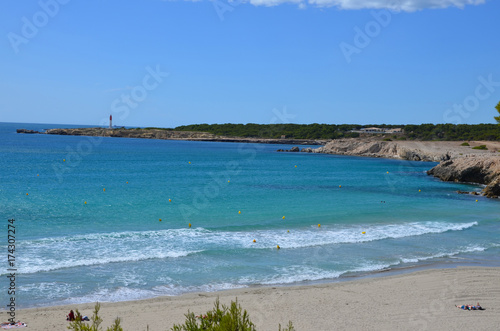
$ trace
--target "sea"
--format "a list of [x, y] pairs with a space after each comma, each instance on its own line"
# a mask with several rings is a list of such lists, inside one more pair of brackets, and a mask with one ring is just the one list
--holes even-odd
[[[500, 201], [480, 196], [457, 194], [456, 190], [480, 192], [482, 186], [441, 181], [425, 173], [437, 163], [305, 153], [277, 152], [278, 148], [289, 149], [290, 145], [206, 142], [29, 134], [15, 133], [20, 128], [36, 130], [75, 126], [58, 124], [0, 123], [0, 208], [2, 263], [1, 299], [5, 303], [8, 299], [9, 276], [14, 269], [16, 306], [23, 308], [97, 302], [111, 302], [258, 286], [289, 286], [339, 281], [425, 268], [446, 268], [460, 266], [500, 266]], [[8, 243], [9, 224], [15, 227], [14, 240]]]

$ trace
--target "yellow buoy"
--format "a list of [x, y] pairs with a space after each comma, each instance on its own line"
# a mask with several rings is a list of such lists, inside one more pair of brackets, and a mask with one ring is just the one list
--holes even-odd
[[191, 164], [190, 160], [188, 163]]
[[318, 224], [318, 227], [321, 227], [321, 224]]
[[36, 175], [39, 176], [39, 174]]
[[128, 184], [128, 181], [125, 183]]
[[27, 196], [30, 194], [26, 193], [26, 197]]
[[230, 183], [230, 180], [228, 180], [228, 183]]
[[285, 219], [285, 216], [282, 216], [282, 219]]
[[478, 202], [477, 198], [476, 201], [477, 202]]
[[289, 230], [287, 230], [287, 233], [289, 233]]
[[86, 206], [87, 202], [87, 201], [85, 201], [84, 203]]
[[295, 165], [295, 168], [297, 168], [297, 165]]
[[418, 191], [421, 192], [420, 188]]
[[277, 247], [278, 251], [280, 248], [280, 246], [278, 244]]
[[254, 238], [253, 242], [256, 243], [256, 240]]
[[238, 214], [241, 214], [241, 211], [238, 211]]
[[64, 162], [67, 160], [63, 159], [63, 163]]
[[107, 191], [105, 190], [107, 189], [103, 188], [103, 192]]
[[159, 221], [161, 222], [162, 220], [160, 217]]
[[191, 223], [190, 224], [189, 222], [188, 227], [191, 228]]
[[341, 188], [341, 185], [339, 185], [339, 188]]
[[364, 232], [363, 230], [362, 234], [366, 234], [365, 230]]
[[171, 202], [172, 201], [169, 197], [168, 201]]
[[388, 170], [386, 173], [389, 174]]

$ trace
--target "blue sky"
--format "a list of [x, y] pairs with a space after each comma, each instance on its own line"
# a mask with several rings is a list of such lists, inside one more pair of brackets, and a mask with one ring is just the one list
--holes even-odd
[[500, 46], [498, 18], [500, 2], [475, 0], [371, 0], [326, 0], [176, 1], [147, 0], [139, 1], [108, 0], [98, 1], [55, 0], [25, 1], [5, 0], [0, 3], [0, 122], [16, 122], [96, 125], [113, 115], [115, 125], [172, 127], [196, 123], [357, 123], [361, 124], [478, 123], [493, 123], [494, 107], [500, 100]]

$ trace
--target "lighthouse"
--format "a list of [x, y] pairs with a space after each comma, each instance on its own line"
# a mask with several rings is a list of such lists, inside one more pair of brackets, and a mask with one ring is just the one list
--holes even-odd
[[109, 120], [109, 129], [112, 129], [112, 115], [110, 115]]

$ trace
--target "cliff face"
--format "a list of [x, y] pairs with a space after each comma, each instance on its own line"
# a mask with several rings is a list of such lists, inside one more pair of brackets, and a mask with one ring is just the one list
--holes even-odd
[[483, 192], [485, 196], [497, 198], [500, 196], [500, 157], [477, 157], [475, 158], [459, 158], [442, 162], [427, 172], [428, 174], [439, 178], [444, 181], [467, 182], [479, 183], [487, 185]]
[[304, 149], [303, 151], [307, 152], [346, 155], [389, 158], [419, 161], [430, 161], [439, 162], [445, 160], [449, 160], [451, 157], [448, 151], [444, 151], [439, 149], [433, 150], [426, 148], [426, 142], [404, 142], [382, 141], [375, 141], [355, 139], [340, 139], [329, 142], [325, 146], [315, 149]]

